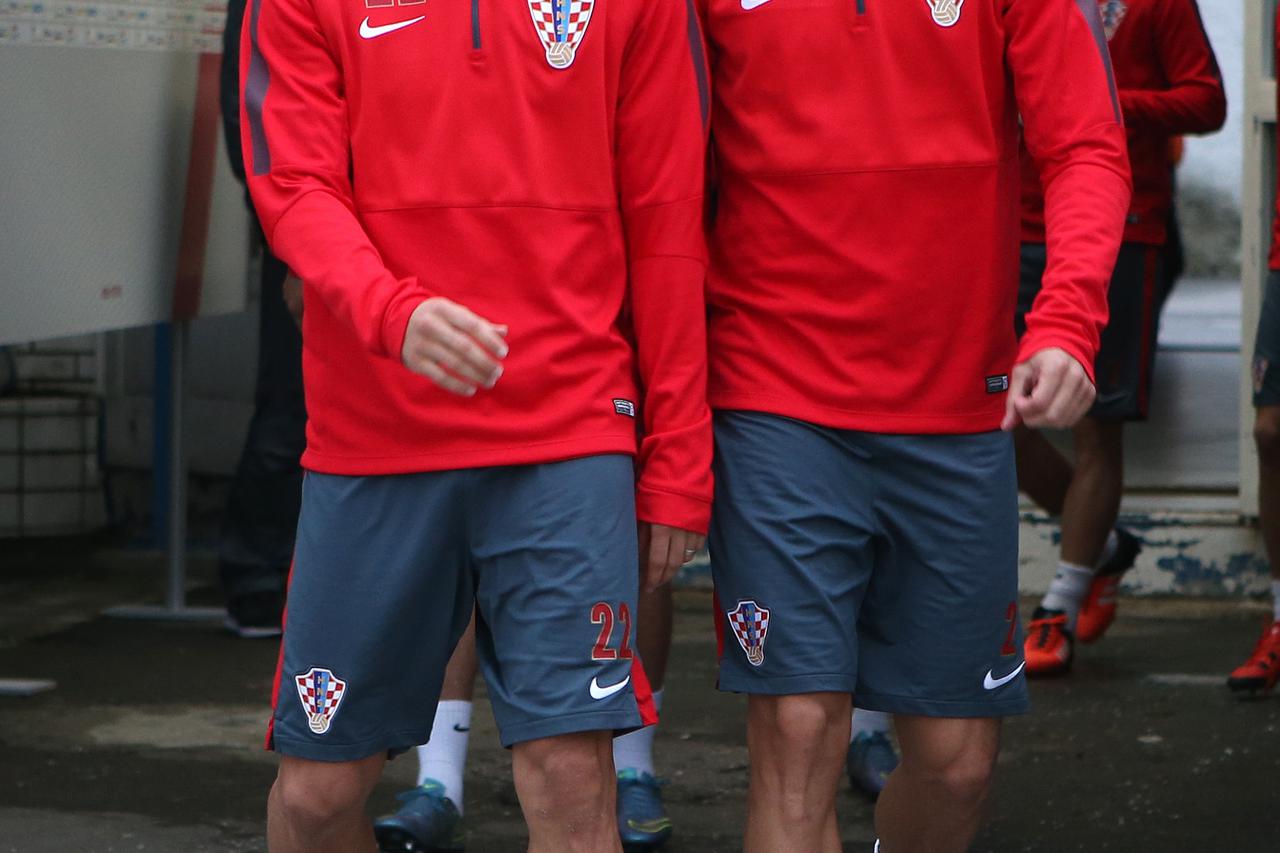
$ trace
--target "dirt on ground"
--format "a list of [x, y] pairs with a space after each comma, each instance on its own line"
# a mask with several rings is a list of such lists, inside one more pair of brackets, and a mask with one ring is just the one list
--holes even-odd
[[[236, 639], [216, 624], [131, 621], [100, 616], [101, 607], [157, 596], [164, 568], [158, 556], [98, 542], [0, 543], [0, 678], [51, 678], [58, 689], [29, 698], [0, 698], [0, 853], [263, 851], [264, 803], [275, 760], [261, 748], [277, 643]], [[1034, 713], [1008, 722], [990, 820], [972, 849], [976, 851], [1198, 851], [1262, 853], [1280, 849], [1280, 818], [1276, 782], [1280, 777], [1280, 697], [1239, 702], [1223, 688], [1224, 674], [1250, 650], [1265, 615], [1258, 606], [1234, 601], [1123, 599], [1119, 619], [1103, 643], [1082, 649], [1071, 677], [1033, 683]], [[684, 589], [677, 596], [675, 642], [656, 754], [676, 832], [669, 853], [727, 853], [741, 849], [747, 764], [744, 698], [715, 691], [710, 594]], [[524, 828], [511, 784], [509, 754], [501, 748], [481, 689], [474, 718], [467, 795], [468, 852], [507, 853], [524, 849]], [[873, 845], [872, 805], [843, 786], [838, 803], [845, 850], [869, 853]], [[408, 755], [393, 762], [373, 798], [374, 811], [392, 810], [395, 793], [413, 783], [416, 762]], [[193, 560], [193, 601], [216, 604], [209, 559]]]

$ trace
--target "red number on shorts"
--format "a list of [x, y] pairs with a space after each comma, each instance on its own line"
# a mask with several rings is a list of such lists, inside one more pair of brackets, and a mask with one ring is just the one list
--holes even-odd
[[592, 653], [592, 660], [615, 660], [618, 656], [617, 651], [609, 647], [609, 643], [613, 629], [614, 619], [612, 608], [606, 602], [599, 602], [593, 606], [591, 616], [591, 623], [602, 625]]
[[634, 654], [629, 645], [632, 623], [630, 610], [626, 602], [619, 604], [618, 617], [623, 626], [623, 633], [621, 649], [609, 647], [615, 621], [614, 609], [607, 603], [599, 602], [592, 607], [591, 622], [601, 626], [592, 654], [592, 660], [605, 660], [632, 659]]
[[1007, 656], [1014, 655], [1017, 651], [1014, 641], [1014, 637], [1017, 624], [1017, 604], [1015, 600], [1008, 605], [1005, 619], [1009, 624], [1008, 634], [1001, 649], [1001, 656]]
[[623, 635], [621, 641], [621, 646], [618, 652], [618, 657], [622, 659], [629, 660], [634, 657], [633, 651], [629, 646], [632, 628], [632, 622], [631, 613], [627, 604], [624, 602], [619, 604], [619, 618], [623, 626]]

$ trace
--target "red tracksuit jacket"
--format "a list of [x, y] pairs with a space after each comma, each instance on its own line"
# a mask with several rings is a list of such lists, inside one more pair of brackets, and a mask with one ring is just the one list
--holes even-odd
[[[705, 399], [703, 182], [708, 94], [703, 48], [692, 0], [251, 0], [242, 41], [242, 134], [250, 190], [273, 251], [305, 281], [304, 363], [309, 421], [304, 467], [321, 472], [364, 475], [546, 462], [593, 454], [637, 452], [635, 406], [641, 384], [644, 438], [639, 447], [638, 515], [644, 520], [704, 531], [711, 497], [709, 412]], [[497, 387], [466, 400], [403, 368], [400, 353], [408, 318], [419, 302], [433, 295], [446, 296], [495, 322], [508, 324], [510, 351]]]
[[[1127, 216], [1124, 241], [1160, 245], [1166, 241], [1166, 225], [1173, 200], [1168, 141], [1172, 135], [1207, 133], [1221, 129], [1226, 117], [1226, 99], [1218, 64], [1206, 34], [1195, 0], [1097, 0], [1109, 46], [1127, 132], [1128, 151], [1133, 174], [1133, 199]], [[1028, 242], [1044, 242], [1043, 200], [1039, 178], [1030, 159], [1025, 157], [1023, 175], [1023, 239]]]
[[[1006, 378], [1015, 362], [1045, 347], [1062, 347], [1091, 372], [1101, 327], [1106, 319], [1106, 287], [1118, 248], [1130, 193], [1121, 117], [1096, 6], [1087, 0], [702, 0], [714, 83], [713, 137], [720, 185], [719, 213], [711, 235], [709, 395], [713, 408], [767, 411], [837, 428], [896, 433], [967, 433], [996, 429], [1004, 415]], [[1050, 250], [1045, 282], [1019, 353], [1013, 332], [1019, 239], [1019, 112], [1027, 141], [1048, 187]]]

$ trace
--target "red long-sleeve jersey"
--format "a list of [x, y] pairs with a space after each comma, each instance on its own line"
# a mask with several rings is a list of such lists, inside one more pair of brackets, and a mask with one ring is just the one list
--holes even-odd
[[[1098, 0], [1099, 11], [1107, 36], [1125, 124], [1133, 181], [1133, 196], [1126, 220], [1124, 241], [1160, 245], [1166, 241], [1166, 227], [1173, 198], [1172, 174], [1169, 162], [1169, 139], [1173, 135], [1209, 133], [1221, 129], [1226, 117], [1227, 103], [1220, 72], [1195, 0]], [[1025, 156], [1023, 174], [1023, 239], [1028, 242], [1044, 242], [1043, 198], [1039, 177], [1030, 158]]]
[[[1002, 418], [1011, 367], [1040, 349], [1061, 346], [1091, 372], [1106, 307], [1106, 287], [1118, 249], [1130, 191], [1120, 110], [1096, 6], [1086, 0], [704, 0], [714, 93], [713, 130], [720, 197], [711, 241], [709, 393], [713, 408], [766, 411], [837, 428], [899, 433], [966, 433], [996, 429]], [[1049, 256], [1044, 288], [1030, 315], [1020, 353], [1013, 334], [1019, 235], [1019, 113], [1027, 141], [1048, 189]]]
[[[704, 156], [709, 99], [703, 46], [692, 0], [551, 0], [436, 2], [397, 0], [251, 0], [242, 41], [242, 134], [250, 190], [272, 248], [305, 283], [304, 364], [309, 422], [304, 467], [321, 472], [367, 475], [545, 462], [603, 453], [639, 453], [638, 514], [642, 520], [705, 531], [711, 495], [709, 410], [705, 398], [705, 246], [702, 227]], [[445, 296], [510, 329], [503, 375], [494, 388], [467, 399], [453, 395], [402, 367], [400, 355], [408, 318], [417, 305], [433, 295]], [[642, 416], [643, 437], [637, 450], [637, 408]]]

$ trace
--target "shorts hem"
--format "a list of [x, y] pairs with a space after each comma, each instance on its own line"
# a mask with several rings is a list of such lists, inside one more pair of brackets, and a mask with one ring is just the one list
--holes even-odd
[[822, 673], [812, 674], [753, 678], [753, 677], [732, 674], [719, 676], [717, 686], [719, 690], [726, 692], [765, 695], [791, 695], [822, 692], [838, 692], [853, 693], [857, 682], [857, 676], [845, 673]]
[[935, 700], [924, 698], [862, 692], [855, 695], [856, 706], [868, 710], [888, 713], [943, 718], [985, 718], [1021, 715], [1030, 712], [1030, 700], [1027, 696], [989, 701], [969, 701]]
[[318, 761], [334, 762], [357, 761], [384, 753], [392, 757], [427, 742], [431, 733], [431, 728], [402, 732], [393, 732], [355, 743], [335, 743], [331, 744], [279, 735], [278, 724], [271, 734], [270, 750], [282, 755]]
[[507, 749], [518, 743], [562, 735], [593, 731], [630, 731], [643, 727], [643, 722], [638, 708], [632, 711], [596, 711], [563, 715], [509, 725], [498, 724], [501, 743]]

